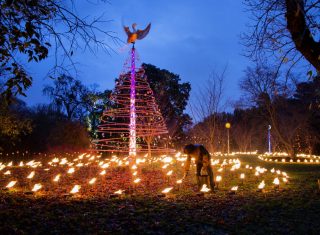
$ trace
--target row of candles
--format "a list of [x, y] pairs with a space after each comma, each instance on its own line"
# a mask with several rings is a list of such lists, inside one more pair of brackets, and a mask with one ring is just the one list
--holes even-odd
[[276, 153], [268, 154], [270, 153], [266, 153], [261, 155], [260, 155], [257, 157], [261, 160], [268, 162], [290, 163], [306, 163], [319, 164], [320, 162], [320, 156], [304, 154], [297, 154], [297, 158], [295, 160], [291, 159], [287, 159], [283, 157], [287, 157], [289, 155], [286, 153]]
[[[109, 159], [101, 160], [101, 155], [81, 154], [71, 161], [66, 158], [60, 158], [56, 157], [47, 163], [47, 165], [39, 161], [32, 160], [26, 163], [22, 162], [14, 166], [13, 161], [6, 164], [0, 162], [0, 171], [4, 171], [3, 175], [11, 175], [10, 167], [35, 168], [42, 167], [44, 171], [49, 171], [53, 167], [67, 167], [66, 174], [74, 174], [78, 168], [85, 166], [98, 166], [102, 169], [98, 174], [102, 176], [106, 174], [106, 169], [112, 166], [129, 166], [129, 157], [122, 158], [115, 156]], [[174, 156], [160, 156], [153, 161], [162, 163], [161, 169], [166, 170], [166, 177], [171, 177], [175, 172], [169, 168], [178, 163], [178, 167], [184, 168], [183, 167], [187, 157], [179, 153], [178, 153]], [[222, 180], [222, 176], [218, 173], [223, 171], [226, 166], [230, 166], [230, 171], [232, 172], [241, 168], [241, 163], [239, 159], [226, 159], [222, 160], [218, 159], [214, 160], [212, 158], [211, 163], [212, 166], [220, 165], [220, 168], [217, 170], [218, 174], [215, 178], [216, 185], [219, 186], [219, 184]], [[132, 182], [136, 185], [141, 183], [141, 178], [138, 173], [138, 168], [151, 161], [146, 156], [136, 159], [135, 164], [131, 165]], [[288, 182], [286, 173], [272, 169], [270, 173], [275, 173], [281, 175], [284, 183]], [[82, 185], [76, 184], [71, 188], [70, 193], [75, 194], [79, 193]], [[257, 167], [255, 169], [255, 177], [268, 171], [265, 168]], [[40, 183], [35, 183], [30, 191], [37, 192], [44, 186]], [[161, 192], [168, 195], [174, 188], [174, 186], [164, 188]], [[6, 186], [6, 188], [13, 188], [16, 184], [18, 180], [11, 180]], [[36, 172], [33, 170], [25, 177], [30, 180], [35, 176]], [[62, 175], [57, 173], [52, 180], [54, 182], [59, 182]], [[88, 180], [88, 185], [94, 185], [98, 178], [94, 177]], [[280, 181], [278, 175], [273, 181], [273, 185], [279, 185]], [[211, 190], [204, 184], [201, 190], [201, 192], [207, 192]], [[265, 185], [264, 179], [258, 186], [258, 189], [263, 189]], [[125, 190], [119, 189], [114, 192], [114, 194], [122, 194]], [[237, 191], [239, 187], [237, 185], [231, 187], [230, 191]], [[242, 183], [245, 178], [245, 174], [241, 172], [240, 177]], [[179, 185], [183, 183], [183, 179], [178, 179], [175, 183]], [[253, 169], [253, 167], [246, 165], [245, 169]]]

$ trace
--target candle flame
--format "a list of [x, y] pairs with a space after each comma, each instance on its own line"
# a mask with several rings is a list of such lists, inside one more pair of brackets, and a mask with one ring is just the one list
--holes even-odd
[[96, 178], [92, 178], [89, 182], [89, 184], [94, 184], [96, 182]]
[[79, 185], [75, 185], [70, 192], [70, 193], [75, 194], [79, 192], [79, 189], [82, 187]]
[[122, 194], [124, 190], [118, 189], [120, 190], [115, 191], [114, 194], [122, 195], [120, 194]]
[[278, 185], [280, 184], [280, 182], [278, 178], [277, 177], [273, 180], [273, 184]]
[[216, 177], [216, 182], [220, 182], [222, 179], [223, 178], [219, 175], [217, 176]]
[[27, 177], [28, 179], [32, 179], [34, 177], [35, 173], [33, 170]]
[[238, 190], [238, 186], [233, 186], [231, 189], [231, 191], [237, 191]]
[[173, 188], [174, 187], [167, 187], [169, 188], [165, 188], [162, 192], [162, 193], [166, 194], [170, 192]]
[[35, 192], [42, 188], [42, 185], [40, 183], [36, 183], [38, 184], [35, 184], [32, 190], [34, 192]]
[[18, 181], [12, 181], [10, 182], [9, 182], [7, 186], [6, 187], [6, 188], [10, 188], [14, 186], [17, 182]]
[[136, 179], [132, 182], [137, 183], [138, 183], [142, 180], [139, 178]]
[[265, 181], [264, 180], [258, 185], [258, 189], [263, 189], [265, 186]]
[[205, 193], [210, 191], [210, 187], [209, 189], [206, 184], [203, 184], [203, 185], [200, 191], [202, 192], [206, 192]]
[[58, 174], [58, 176], [57, 174], [53, 180], [54, 182], [58, 182], [60, 178], [60, 174]]

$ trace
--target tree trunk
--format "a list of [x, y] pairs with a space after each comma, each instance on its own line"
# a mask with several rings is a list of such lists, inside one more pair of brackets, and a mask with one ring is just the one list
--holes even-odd
[[303, 56], [320, 72], [320, 43], [316, 42], [309, 28], [306, 23], [305, 16], [306, 18], [304, 6], [305, 5], [304, 0], [286, 0], [286, 10], [287, 28], [290, 33], [297, 50], [300, 51]]

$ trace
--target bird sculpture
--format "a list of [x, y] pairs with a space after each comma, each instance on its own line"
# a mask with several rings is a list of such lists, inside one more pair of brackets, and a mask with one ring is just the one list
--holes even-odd
[[131, 32], [128, 26], [124, 26], [124, 30], [128, 36], [127, 43], [132, 43], [134, 44], [136, 40], [140, 40], [146, 37], [149, 32], [151, 27], [151, 23], [150, 22], [144, 30], [137, 30], [136, 27], [137, 24], [135, 22], [132, 26], [133, 31]]

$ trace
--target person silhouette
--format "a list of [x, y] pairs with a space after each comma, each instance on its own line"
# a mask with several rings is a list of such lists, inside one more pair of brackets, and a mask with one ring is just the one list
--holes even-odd
[[195, 159], [196, 169], [196, 176], [198, 188], [200, 190], [203, 185], [204, 184], [208, 184], [207, 185], [213, 192], [215, 186], [213, 176], [213, 172], [211, 167], [210, 162], [211, 157], [210, 154], [204, 146], [199, 144], [189, 144], [184, 147], [183, 152], [183, 153], [187, 155], [187, 158], [185, 166], [183, 179], [184, 179], [188, 176], [190, 168], [191, 161], [191, 157]]

